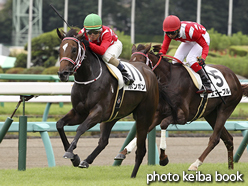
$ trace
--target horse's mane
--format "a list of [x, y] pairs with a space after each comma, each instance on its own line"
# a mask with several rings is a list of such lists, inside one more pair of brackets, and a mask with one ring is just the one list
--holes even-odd
[[[160, 58], [160, 54], [155, 54], [153, 50], [150, 50], [149, 52], [150, 54], [155, 56], [159, 59]], [[162, 60], [168, 62], [169, 62], [169, 59], [165, 57], [163, 57]]]
[[140, 51], [145, 49], [147, 47], [145, 45], [141, 44], [140, 43], [137, 47], [137, 51]]
[[66, 33], [66, 37], [76, 37], [78, 34], [77, 30], [74, 28], [71, 29]]

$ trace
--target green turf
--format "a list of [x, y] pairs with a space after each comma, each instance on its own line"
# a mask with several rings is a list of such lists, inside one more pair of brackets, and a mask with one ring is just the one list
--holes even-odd
[[[141, 165], [138, 173], [135, 179], [130, 178], [133, 166], [91, 166], [87, 169], [75, 168], [71, 166], [59, 166], [51, 168], [36, 168], [28, 169], [25, 171], [20, 171], [12, 169], [0, 170], [0, 186], [17, 186], [21, 185], [30, 186], [38, 186], [42, 185], [47, 186], [62, 186], [66, 185], [70, 186], [73, 185], [78, 186], [82, 185], [89, 186], [137, 186], [147, 185], [147, 178], [151, 179], [154, 172], [164, 180], [166, 175], [171, 174], [171, 181], [158, 181], [158, 176], [156, 178], [156, 182], [150, 182], [151, 186], [167, 184], [168, 185], [192, 185], [193, 182], [195, 186], [200, 185], [236, 185], [234, 186], [243, 185], [247, 185], [248, 175], [248, 168], [247, 170], [248, 163], [236, 163], [234, 170], [228, 170], [226, 163], [217, 164], [209, 163], [201, 165], [197, 174], [201, 173], [207, 177], [211, 177], [211, 181], [190, 181], [187, 175], [188, 180], [183, 180], [183, 173], [185, 170], [185, 174], [192, 174], [191, 177], [197, 173], [190, 171], [186, 171], [190, 164], [168, 164], [166, 167], [156, 166]], [[216, 182], [215, 177], [216, 171], [223, 176], [225, 174], [235, 176], [238, 171], [242, 174], [241, 178], [244, 182]], [[172, 181], [172, 175], [176, 178], [176, 174], [180, 177], [180, 181]]]

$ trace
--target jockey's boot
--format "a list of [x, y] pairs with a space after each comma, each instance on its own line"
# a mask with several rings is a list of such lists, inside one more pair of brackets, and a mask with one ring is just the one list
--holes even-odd
[[124, 65], [117, 59], [113, 57], [109, 60], [109, 63], [115, 66], [121, 71], [123, 78], [125, 84], [127, 85], [131, 85], [134, 81], [132, 77], [130, 76], [126, 70]]
[[209, 93], [213, 92], [211, 88], [210, 81], [207, 76], [204, 70], [202, 69], [200, 69], [197, 73], [199, 74], [202, 81], [202, 83], [203, 85], [201, 89], [196, 92], [196, 93], [200, 94], [206, 91], [208, 93]]
[[130, 75], [125, 68], [125, 67], [120, 61], [119, 64], [117, 67], [121, 72], [124, 80], [124, 83], [127, 85], [131, 85], [134, 81], [132, 77]]

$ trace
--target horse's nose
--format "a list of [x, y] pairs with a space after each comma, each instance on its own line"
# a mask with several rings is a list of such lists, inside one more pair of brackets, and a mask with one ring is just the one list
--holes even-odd
[[57, 73], [60, 78], [62, 77], [63, 73], [59, 71]]
[[68, 81], [68, 78], [70, 74], [68, 71], [61, 71], [63, 72], [58, 71], [57, 73], [59, 77], [61, 80], [62, 81]]
[[61, 77], [62, 76], [68, 76], [69, 74], [69, 72], [67, 71], [61, 71], [63, 72], [58, 71], [57, 73], [59, 74], [57, 75]]

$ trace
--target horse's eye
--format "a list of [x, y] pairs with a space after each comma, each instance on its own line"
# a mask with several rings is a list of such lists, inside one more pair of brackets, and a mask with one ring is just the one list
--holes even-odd
[[72, 48], [72, 53], [76, 53], [77, 52], [77, 48]]

